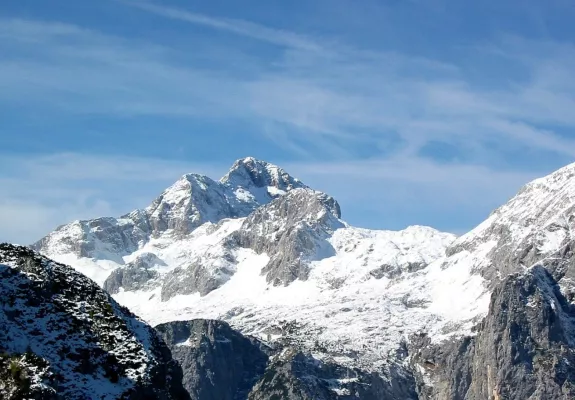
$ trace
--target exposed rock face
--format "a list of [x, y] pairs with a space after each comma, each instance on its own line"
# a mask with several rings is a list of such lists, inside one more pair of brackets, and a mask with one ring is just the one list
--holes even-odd
[[293, 347], [279, 347], [273, 350], [256, 339], [245, 337], [221, 321], [207, 320], [194, 320], [171, 322], [155, 327], [170, 348], [175, 359], [179, 361], [184, 371], [184, 384], [193, 399], [210, 400], [260, 400], [279, 399], [283, 400], [390, 399], [417, 399], [414, 379], [407, 371], [398, 366], [393, 366], [388, 372], [380, 374], [344, 367], [332, 361], [320, 360]]
[[308, 354], [292, 349], [287, 348], [276, 356], [268, 366], [262, 378], [254, 387], [249, 396], [250, 400], [284, 399], [291, 400], [313, 400], [364, 399], [368, 400], [391, 399], [413, 400], [418, 399], [415, 389], [415, 382], [409, 373], [394, 366], [387, 374], [369, 373], [358, 369], [346, 368], [334, 362], [321, 361]]
[[161, 296], [162, 300], [165, 301], [179, 294], [188, 294], [199, 293], [202, 297], [216, 289], [228, 281], [235, 271], [235, 265], [236, 259], [226, 246], [222, 246], [216, 256], [209, 257], [209, 253], [206, 255], [192, 258], [189, 262], [189, 266], [176, 268], [165, 275], [162, 283]]
[[[169, 271], [158, 283], [161, 287], [161, 299], [165, 301], [177, 295], [198, 293], [203, 297], [227, 282], [235, 272], [237, 261], [234, 250], [238, 248], [248, 248], [259, 254], [265, 253], [270, 257], [270, 261], [261, 271], [269, 283], [286, 285], [297, 279], [306, 280], [308, 275], [309, 262], [334, 255], [335, 251], [327, 240], [336, 229], [344, 226], [340, 219], [340, 209], [338, 203], [330, 196], [308, 189], [292, 189], [287, 194], [279, 196], [268, 204], [260, 207], [249, 215], [235, 232], [225, 238], [218, 244], [204, 253], [189, 257], [187, 264]], [[127, 265], [113, 271], [104, 284], [106, 290], [110, 289], [112, 293], [118, 293], [120, 286], [127, 290], [137, 290], [145, 287], [145, 283], [156, 278], [155, 273], [148, 268]], [[216, 232], [221, 224], [213, 225]], [[280, 187], [287, 187], [285, 181]]]
[[194, 174], [187, 174], [160, 195], [146, 210], [152, 229], [152, 235], [156, 236], [166, 231], [170, 230], [177, 235], [185, 235], [206, 222], [217, 222], [222, 219], [234, 215], [233, 211], [227, 200], [226, 189], [219, 183], [205, 176]]
[[113, 271], [103, 284], [103, 289], [111, 294], [115, 294], [119, 292], [121, 288], [130, 291], [140, 290], [149, 287], [149, 283], [159, 277], [159, 273], [151, 268], [158, 266], [163, 266], [166, 264], [155, 255], [151, 253], [143, 253], [137, 257], [134, 261], [128, 263], [124, 266]]
[[247, 217], [240, 229], [231, 236], [230, 240], [242, 247], [250, 248], [259, 254], [265, 253], [270, 257], [270, 261], [262, 271], [267, 276], [267, 281], [277, 285], [286, 285], [297, 279], [306, 280], [309, 272], [308, 265], [309, 261], [315, 260], [331, 256], [335, 254], [333, 247], [326, 240], [335, 230], [344, 226], [340, 220], [341, 214], [339, 204], [331, 197], [325, 194], [308, 189], [297, 189], [265, 206], [261, 207]]
[[520, 400], [525, 399], [552, 399], [575, 398], [575, 307], [566, 300], [552, 275], [543, 266], [536, 266], [523, 275], [511, 275], [495, 288], [492, 296], [488, 316], [477, 326], [477, 335], [439, 345], [432, 345], [426, 336], [415, 337], [412, 345], [414, 356], [412, 361], [433, 385], [419, 384], [423, 398], [465, 400], [496, 399]]
[[[297, 179], [289, 175], [285, 170], [267, 162], [254, 159], [253, 156], [235, 161], [230, 171], [219, 181], [234, 193], [230, 202], [233, 208], [240, 208], [236, 213], [237, 216], [247, 215], [259, 206], [267, 203], [293, 189], [300, 188], [307, 188], [307, 186]], [[245, 207], [252, 208], [246, 214]]]
[[268, 360], [265, 347], [256, 341], [248, 339], [232, 329], [225, 322], [210, 320], [195, 320], [191, 321], [177, 321], [159, 325], [156, 329], [171, 349], [174, 358], [179, 361], [184, 371], [183, 382], [192, 399], [205, 400], [235, 400], [246, 399], [249, 392], [264, 371]]
[[152, 329], [115, 301], [92, 281], [68, 267], [54, 262], [24, 247], [0, 244], [0, 332], [0, 399], [34, 398], [39, 399], [84, 399], [88, 398], [109, 399], [186, 399], [187, 395], [181, 384], [182, 370], [172, 358], [169, 350]]
[[120, 218], [104, 217], [92, 220], [76, 221], [58, 228], [53, 232], [31, 246], [35, 250], [40, 251], [49, 250], [48, 253], [75, 254], [79, 257], [85, 257], [89, 258], [96, 257], [118, 261], [122, 255], [128, 254], [138, 249], [141, 244], [148, 240], [151, 233], [151, 228], [146, 214], [140, 211], [136, 211]]

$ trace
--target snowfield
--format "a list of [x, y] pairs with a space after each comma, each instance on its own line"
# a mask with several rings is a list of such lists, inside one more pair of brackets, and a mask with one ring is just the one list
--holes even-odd
[[[114, 295], [116, 300], [153, 325], [165, 322], [198, 318], [223, 319], [242, 332], [267, 340], [268, 334], [280, 332], [282, 321], [296, 321], [302, 327], [294, 339], [310, 349], [319, 344], [331, 353], [350, 356], [341, 358], [357, 364], [355, 352], [362, 352], [361, 362], [378, 368], [385, 359], [408, 335], [421, 330], [429, 331], [440, 337], [456, 333], [468, 333], [476, 318], [487, 310], [488, 296], [481, 277], [470, 275], [471, 264], [464, 257], [451, 268], [443, 269], [445, 248], [455, 240], [454, 235], [439, 232], [427, 227], [414, 226], [400, 232], [367, 230], [346, 226], [335, 231], [329, 242], [337, 253], [310, 263], [310, 276], [306, 281], [298, 280], [286, 286], [271, 286], [260, 272], [270, 259], [266, 254], [257, 254], [251, 249], [233, 249], [235, 272], [223, 286], [204, 296], [197, 294], [175, 296], [167, 301], [161, 301], [160, 285], [151, 290], [123, 291]], [[154, 253], [167, 265], [153, 267], [162, 274], [199, 257], [209, 258], [216, 266], [224, 251], [222, 244], [225, 238], [240, 228], [244, 219], [226, 219], [216, 231], [211, 223], [201, 226], [185, 239], [173, 240], [170, 234], [152, 240], [137, 251], [123, 258], [124, 265], [142, 254]], [[88, 260], [69, 255], [50, 254], [57, 260], [65, 259], [72, 265], [78, 265], [102, 283], [109, 271], [120, 266], [109, 260]], [[428, 266], [412, 272], [402, 269], [404, 265]], [[392, 266], [390, 276], [379, 275], [382, 266]]]

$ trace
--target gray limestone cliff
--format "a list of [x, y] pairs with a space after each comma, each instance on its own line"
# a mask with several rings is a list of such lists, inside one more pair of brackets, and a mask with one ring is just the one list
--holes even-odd
[[416, 400], [415, 381], [409, 372], [398, 365], [394, 365], [387, 371], [380, 374], [342, 366], [332, 361], [318, 359], [292, 346], [271, 348], [256, 339], [243, 336], [224, 322], [211, 320], [193, 320], [191, 321], [177, 321], [158, 325], [156, 329], [170, 348], [174, 358], [180, 363], [184, 372], [183, 382], [192, 399], [205, 400], [318, 400], [358, 399], [372, 400], [390, 399]]
[[567, 270], [557, 269], [558, 265], [550, 262], [558, 257], [569, 258], [575, 239], [575, 164], [571, 164], [547, 176], [533, 181], [524, 186], [517, 194], [506, 203], [492, 212], [486, 220], [473, 230], [457, 239], [446, 251], [448, 257], [469, 253], [481, 253], [481, 248], [487, 245], [490, 249], [484, 258], [474, 266], [474, 270], [483, 276], [491, 290], [504, 277], [541, 263], [547, 267], [562, 286], [575, 298], [575, 267], [566, 265]]
[[159, 273], [153, 268], [157, 266], [163, 266], [166, 264], [155, 255], [151, 253], [142, 253], [133, 261], [120, 268], [113, 270], [103, 284], [103, 289], [111, 294], [115, 294], [119, 292], [121, 287], [127, 291], [132, 291], [144, 289], [149, 287], [150, 283], [154, 281], [159, 277]]
[[357, 368], [345, 367], [333, 361], [317, 359], [310, 354], [298, 350], [294, 348], [285, 348], [272, 359], [261, 379], [254, 387], [249, 395], [248, 400], [266, 400], [270, 399], [295, 400], [337, 400], [341, 399], [352, 400], [417, 400], [418, 396], [415, 389], [415, 381], [412, 375], [402, 367], [397, 365], [392, 365], [388, 371], [368, 372]]
[[442, 400], [481, 400], [485, 399], [502, 400], [518, 400], [529, 399], [538, 400], [575, 398], [575, 308], [564, 296], [552, 275], [543, 266], [536, 266], [528, 272], [509, 276], [494, 289], [488, 315], [476, 328], [476, 336], [463, 338], [436, 345], [425, 335], [414, 336], [410, 345], [414, 370], [419, 371], [419, 389], [422, 398]]
[[240, 229], [229, 238], [230, 244], [252, 249], [258, 254], [265, 253], [271, 258], [261, 273], [266, 274], [267, 281], [277, 285], [286, 285], [297, 279], [306, 280], [309, 272], [308, 262], [318, 260], [335, 254], [334, 248], [325, 240], [337, 229], [344, 226], [340, 220], [341, 214], [339, 204], [331, 197], [323, 193], [308, 189], [296, 189], [264, 206], [259, 208], [247, 217]]
[[173, 356], [180, 364], [184, 370], [183, 381], [184, 386], [194, 400], [237, 400], [246, 399], [251, 389], [265, 370], [268, 360], [267, 349], [261, 343], [250, 339], [233, 330], [225, 322], [210, 320], [173, 321], [155, 327], [170, 348]]
[[161, 291], [161, 297], [163, 301], [168, 300], [176, 295], [198, 293], [203, 296], [218, 288], [230, 279], [235, 271], [235, 256], [225, 247], [222, 252], [215, 257], [195, 257], [190, 259], [187, 267], [178, 267], [166, 274], [163, 279]]

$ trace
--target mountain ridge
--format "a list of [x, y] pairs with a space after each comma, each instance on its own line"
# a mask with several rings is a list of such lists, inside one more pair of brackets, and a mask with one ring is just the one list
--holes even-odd
[[0, 366], [0, 398], [14, 400], [23, 398], [52, 399], [68, 398], [73, 399], [97, 398], [110, 400], [119, 398], [186, 399], [186, 394], [181, 385], [181, 368], [172, 360], [170, 352], [152, 328], [117, 303], [91, 280], [67, 266], [55, 262], [24, 247], [0, 243], [0, 326]]
[[[228, 172], [218, 182], [206, 176], [191, 173], [182, 175], [177, 181], [165, 190], [147, 207], [130, 212], [118, 217], [105, 217], [88, 220], [79, 220], [59, 226], [56, 230], [31, 245], [33, 249], [75, 265], [73, 257], [62, 259], [61, 254], [67, 254], [78, 258], [99, 259], [122, 265], [123, 257], [135, 251], [151, 239], [164, 235], [179, 237], [187, 235], [206, 222], [217, 223], [223, 219], [245, 217], [259, 206], [265, 204], [295, 188], [308, 188], [305, 184], [273, 164], [247, 157], [236, 161]], [[101, 284], [112, 268], [104, 262], [103, 271], [86, 269], [81, 271]]]

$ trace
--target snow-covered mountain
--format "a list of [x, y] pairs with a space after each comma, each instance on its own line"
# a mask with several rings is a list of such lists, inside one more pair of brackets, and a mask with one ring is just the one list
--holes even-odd
[[575, 201], [575, 163], [525, 186], [512, 200], [492, 213], [487, 220], [461, 238], [426, 227], [413, 226], [401, 231], [378, 231], [351, 227], [341, 219], [341, 209], [334, 198], [311, 189], [276, 166], [250, 158], [237, 161], [227, 175], [218, 182], [199, 175], [185, 175], [144, 210], [137, 210], [120, 218], [101, 218], [89, 221], [77, 221], [59, 228], [33, 246], [58, 261], [69, 263], [96, 280], [120, 302], [152, 324], [204, 318], [226, 320], [233, 328], [272, 344], [280, 341], [310, 354], [319, 361], [389, 376], [394, 363], [412, 361], [411, 367], [421, 372], [423, 385], [430, 384], [433, 374], [411, 356], [406, 359], [405, 345], [424, 333], [430, 347], [475, 334], [478, 324], [489, 314], [491, 294], [512, 274], [531, 273], [533, 266], [545, 267], [567, 301], [572, 301], [575, 291], [575, 269], [572, 256]]
[[[427, 227], [413, 226], [399, 232], [366, 230], [349, 226], [341, 218], [340, 207], [335, 199], [308, 187], [278, 167], [265, 162], [247, 158], [236, 162], [228, 173], [218, 182], [202, 176], [187, 174], [165, 191], [147, 209], [134, 211], [120, 218], [101, 218], [89, 221], [77, 221], [59, 228], [33, 246], [44, 254], [74, 266], [97, 281], [121, 303], [154, 324], [179, 319], [204, 318], [223, 319], [247, 334], [275, 338], [285, 321], [296, 321], [303, 326], [298, 335], [309, 345], [319, 342], [340, 354], [368, 347], [372, 349], [366, 360], [381, 359], [381, 353], [390, 350], [409, 332], [445, 318], [437, 313], [430, 313], [425, 299], [417, 299], [439, 284], [433, 275], [421, 294], [412, 293], [410, 281], [425, 272], [432, 263], [443, 256], [455, 237]], [[450, 274], [444, 274], [447, 280], [458, 279]]]
[[77, 221], [60, 227], [37, 243], [32, 246], [46, 254], [74, 265], [82, 272], [96, 281], [101, 283], [116, 266], [124, 263], [124, 258], [140, 249], [152, 239], [169, 237], [173, 241], [186, 236], [205, 223], [216, 223], [224, 219], [245, 217], [258, 207], [293, 189], [307, 187], [298, 180], [293, 178], [280, 168], [271, 164], [251, 158], [246, 158], [237, 161], [222, 179], [215, 181], [206, 176], [194, 174], [186, 174], [168, 188], [145, 209], [139, 209], [118, 218], [106, 217], [83, 221]]

